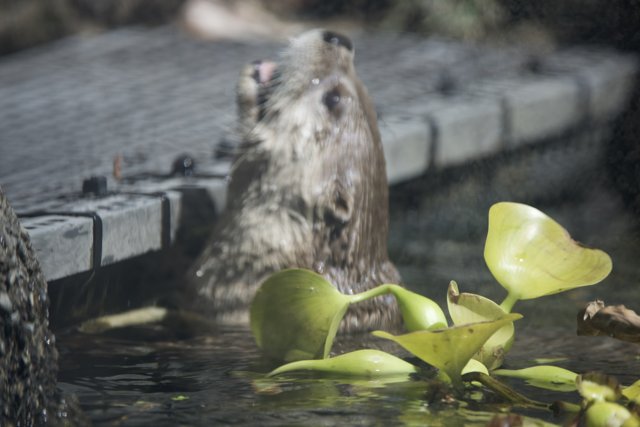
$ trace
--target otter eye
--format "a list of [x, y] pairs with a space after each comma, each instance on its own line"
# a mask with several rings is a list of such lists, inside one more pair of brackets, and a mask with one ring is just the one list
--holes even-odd
[[353, 44], [349, 38], [341, 34], [331, 31], [323, 31], [323, 40], [328, 43], [343, 47], [350, 51], [354, 50], [353, 49]]
[[324, 104], [330, 112], [334, 112], [339, 106], [341, 100], [341, 96], [340, 91], [336, 88], [324, 93], [323, 100]]

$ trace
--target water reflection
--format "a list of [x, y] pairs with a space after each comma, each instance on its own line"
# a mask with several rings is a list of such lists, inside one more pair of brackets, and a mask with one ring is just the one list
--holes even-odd
[[[172, 332], [159, 325], [100, 335], [85, 335], [73, 332], [59, 334], [58, 343], [61, 354], [60, 387], [77, 395], [83, 408], [96, 425], [210, 425], [214, 424], [267, 425], [299, 424], [312, 425], [376, 425], [414, 424], [445, 425], [456, 424], [485, 425], [494, 412], [505, 408], [489, 396], [478, 402], [447, 404], [431, 400], [424, 382], [409, 381], [387, 384], [365, 381], [347, 383], [342, 381], [313, 379], [266, 381], [259, 373], [268, 371], [272, 366], [262, 360], [247, 329], [226, 329], [185, 339], [173, 339]], [[573, 337], [571, 331], [550, 328], [543, 331], [526, 327], [519, 329], [516, 343], [507, 360], [508, 368], [520, 368], [532, 364], [534, 358], [554, 358], [555, 364], [581, 372], [590, 369], [598, 369], [617, 376], [625, 384], [632, 382], [640, 368], [637, 347], [604, 338]], [[557, 399], [576, 400], [576, 395], [533, 389], [514, 379], [511, 384], [535, 399], [550, 402]], [[524, 410], [525, 414], [558, 422], [550, 412]]]

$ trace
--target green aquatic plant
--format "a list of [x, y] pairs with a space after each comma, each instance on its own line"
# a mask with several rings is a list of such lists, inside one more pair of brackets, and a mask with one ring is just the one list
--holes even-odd
[[578, 374], [563, 368], [547, 365], [540, 365], [517, 370], [501, 369], [494, 370], [492, 373], [495, 375], [524, 379], [529, 384], [540, 388], [557, 391], [572, 391], [576, 390], [576, 379]]
[[269, 373], [268, 376], [273, 376], [296, 371], [310, 371], [322, 373], [326, 373], [336, 376], [353, 376], [369, 378], [390, 377], [390, 376], [397, 377], [399, 376], [407, 378], [410, 374], [417, 372], [417, 368], [413, 365], [397, 357], [382, 351], [370, 349], [364, 349], [329, 358], [323, 359], [302, 360], [289, 363], [281, 366]]
[[585, 417], [586, 421], [584, 425], [587, 427], [617, 426], [624, 427], [635, 427], [640, 426], [639, 418], [631, 414], [631, 413], [627, 408], [615, 402], [599, 401], [591, 404], [585, 412]]
[[621, 392], [624, 396], [624, 397], [633, 402], [637, 405], [640, 405], [640, 379], [633, 384], [627, 387], [623, 388]]
[[445, 379], [452, 382], [455, 387], [460, 388], [462, 384], [461, 376], [463, 370], [471, 358], [496, 331], [507, 324], [521, 318], [520, 314], [511, 313], [495, 320], [461, 325], [433, 331], [418, 331], [396, 336], [384, 331], [376, 331], [372, 333], [376, 336], [394, 341], [419, 358], [431, 365], [436, 367], [446, 374]]
[[275, 273], [264, 282], [254, 297], [250, 310], [250, 326], [257, 344], [268, 357], [279, 360], [289, 361], [327, 357], [338, 329], [339, 324], [350, 303], [349, 297], [341, 293], [321, 276], [308, 270], [289, 269]]
[[510, 311], [516, 301], [536, 298], [583, 286], [596, 284], [608, 276], [612, 269], [612, 259], [602, 250], [586, 248], [574, 241], [563, 227], [544, 213], [528, 205], [508, 202], [493, 204], [489, 212], [489, 227], [484, 252], [485, 261], [493, 276], [507, 291], [508, 295], [501, 305], [505, 311]]
[[440, 329], [448, 326], [445, 315], [439, 305], [430, 299], [422, 295], [410, 291], [397, 285], [388, 285], [390, 291], [396, 299], [401, 312], [405, 329], [410, 332], [415, 331]]
[[615, 378], [599, 373], [588, 373], [583, 375], [577, 376], [576, 381], [576, 387], [581, 396], [588, 402], [601, 401], [617, 401], [622, 395], [620, 386]]
[[440, 307], [430, 299], [393, 284], [382, 285], [359, 294], [347, 295], [341, 293], [323, 277], [309, 270], [301, 269], [287, 269], [274, 274], [265, 281], [255, 295], [250, 308], [250, 326], [257, 344], [268, 357], [278, 360], [290, 361], [327, 358], [341, 320], [350, 304], [354, 304], [377, 296], [392, 293], [397, 300], [405, 322], [411, 327], [428, 329], [446, 326], [446, 319]]
[[276, 273], [266, 280], [256, 294], [250, 310], [252, 331], [258, 345], [269, 358], [290, 362], [267, 374], [272, 377], [303, 370], [330, 376], [372, 378], [398, 376], [406, 379], [410, 374], [424, 375], [419, 368], [390, 354], [376, 350], [360, 350], [329, 358], [329, 354], [340, 323], [349, 306], [380, 295], [391, 294], [397, 299], [407, 334], [393, 335], [385, 331], [374, 331], [375, 335], [395, 342], [428, 364], [439, 369], [439, 378], [451, 384], [460, 397], [465, 382], [474, 387], [485, 387], [512, 403], [535, 408], [548, 408], [547, 404], [529, 399], [497, 380], [495, 376], [523, 378], [530, 385], [558, 391], [578, 390], [588, 403], [584, 407], [561, 401], [564, 410], [582, 414], [591, 424], [614, 419], [633, 425], [638, 419], [615, 401], [622, 396], [632, 402], [640, 401], [640, 382], [621, 390], [605, 386], [565, 369], [553, 366], [538, 366], [517, 370], [499, 369], [514, 340], [514, 322], [523, 316], [510, 312], [516, 300], [536, 298], [600, 282], [610, 273], [612, 266], [610, 256], [599, 250], [586, 248], [573, 241], [566, 230], [545, 214], [527, 205], [503, 202], [493, 206], [489, 213], [489, 228], [484, 253], [486, 264], [495, 278], [509, 293], [500, 305], [480, 295], [460, 292], [456, 281], [451, 281], [447, 294], [447, 307], [454, 326], [449, 326], [442, 310], [434, 301], [395, 284], [384, 284], [356, 295], [344, 295], [323, 277], [309, 270], [291, 269]]
[[461, 374], [463, 375], [467, 373], [475, 372], [479, 372], [484, 374], [489, 375], [489, 371], [487, 367], [481, 362], [473, 358], [469, 360], [469, 361], [462, 370]]
[[[461, 325], [473, 323], [490, 321], [502, 318], [507, 314], [500, 306], [491, 300], [479, 295], [467, 293], [460, 293], [456, 282], [451, 280], [447, 295], [447, 301], [449, 313], [455, 325]], [[494, 369], [501, 366], [505, 354], [510, 349], [513, 342], [515, 329], [513, 323], [508, 323], [501, 328], [488, 338], [473, 357], [490, 369]]]
[[582, 425], [590, 427], [603, 426], [611, 426], [636, 427], [640, 426], [640, 416], [637, 412], [633, 413], [621, 404], [620, 399], [626, 396], [617, 381], [612, 377], [599, 373], [587, 373], [576, 378], [576, 384], [578, 391], [584, 400], [582, 410], [578, 417], [577, 421], [583, 421]]

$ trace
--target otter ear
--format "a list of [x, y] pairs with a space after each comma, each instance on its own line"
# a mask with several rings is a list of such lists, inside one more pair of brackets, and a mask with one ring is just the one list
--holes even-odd
[[337, 222], [340, 224], [344, 224], [350, 221], [353, 213], [354, 198], [351, 192], [340, 182], [336, 180], [329, 202], [326, 207], [325, 212], [325, 220], [333, 222]]

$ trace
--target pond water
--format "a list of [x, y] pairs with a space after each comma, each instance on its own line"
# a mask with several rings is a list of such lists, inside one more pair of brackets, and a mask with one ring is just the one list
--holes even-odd
[[[379, 382], [311, 379], [265, 381], [264, 374], [274, 367], [263, 360], [247, 328], [212, 329], [189, 334], [179, 326], [151, 325], [96, 335], [85, 335], [71, 329], [57, 332], [60, 355], [59, 385], [64, 391], [75, 394], [86, 413], [96, 426], [184, 425], [485, 425], [494, 413], [510, 411], [556, 423], [564, 422], [549, 411], [507, 406], [489, 393], [481, 397], [472, 395], [463, 402], [444, 403], [433, 397], [427, 382], [414, 380], [383, 384]], [[575, 333], [577, 312], [589, 301], [600, 297], [610, 304], [623, 304], [638, 309], [640, 274], [637, 264], [640, 242], [636, 217], [624, 207], [619, 195], [611, 187], [604, 173], [590, 179], [580, 192], [572, 191], [559, 198], [541, 198], [535, 204], [565, 226], [576, 239], [607, 251], [613, 257], [614, 271], [602, 284], [535, 300], [518, 302], [513, 310], [526, 316], [516, 324], [516, 340], [504, 366], [515, 370], [545, 361], [580, 373], [596, 370], [615, 376], [623, 384], [628, 385], [640, 378], [640, 346], [602, 337], [578, 337]], [[479, 293], [500, 302], [505, 292], [489, 274], [482, 257], [488, 207], [494, 201], [519, 199], [485, 186], [492, 185], [472, 177], [444, 185], [425, 181], [418, 184], [423, 188], [437, 188], [413, 204], [406, 201], [413, 192], [408, 188], [392, 190], [390, 252], [409, 286], [443, 304], [449, 279], [458, 280], [461, 291]], [[531, 387], [518, 380], [504, 380], [532, 399], [550, 403], [557, 400], [578, 401], [577, 393], [552, 392]], [[368, 341], [358, 336], [353, 342]]]
[[[160, 325], [100, 335], [86, 335], [75, 332], [59, 334], [58, 345], [61, 353], [60, 388], [78, 397], [82, 406], [95, 425], [113, 426], [160, 425], [392, 425], [403, 424], [456, 425], [473, 423], [484, 425], [494, 412], [510, 409], [496, 402], [453, 404], [430, 402], [427, 383], [422, 381], [407, 381], [385, 384], [373, 381], [356, 382], [314, 379], [267, 381], [259, 377], [271, 367], [261, 359], [249, 331], [245, 329], [223, 329], [210, 334], [178, 339]], [[622, 382], [628, 384], [635, 380], [640, 372], [640, 361], [638, 347], [605, 338], [582, 338], [573, 336], [572, 331], [555, 328], [542, 331], [525, 327], [518, 329], [518, 339], [507, 360], [507, 367], [517, 368], [533, 365], [538, 358], [555, 359], [554, 364], [581, 372], [596, 369], [615, 375]], [[531, 398], [547, 402], [561, 399], [576, 402], [576, 393], [551, 392], [526, 386], [516, 379], [511, 384]], [[516, 412], [556, 422], [563, 420], [546, 411], [511, 408]]]

